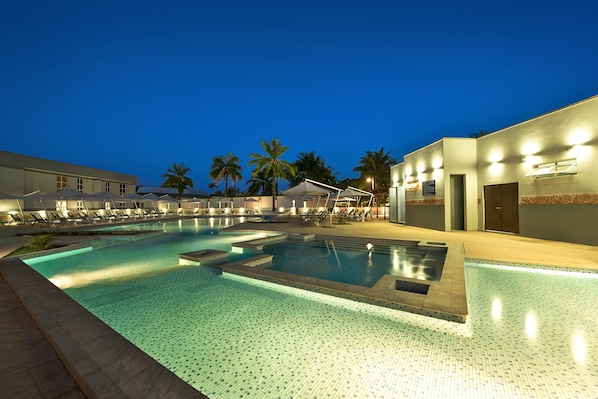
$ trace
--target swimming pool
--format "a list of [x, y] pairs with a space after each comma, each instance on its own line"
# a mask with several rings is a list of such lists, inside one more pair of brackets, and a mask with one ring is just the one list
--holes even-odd
[[598, 300], [598, 279], [596, 274], [547, 271], [468, 262], [465, 268], [470, 315], [465, 325], [373, 306], [232, 275], [223, 276], [218, 270], [206, 267], [177, 267], [176, 255], [203, 246], [204, 239], [213, 239], [204, 246], [224, 248], [245, 236], [194, 232], [193, 221], [165, 225], [169, 234], [32, 265], [43, 274], [87, 270], [100, 270], [116, 266], [149, 268], [152, 272], [133, 278], [107, 279], [66, 289], [67, 293], [132, 342], [211, 398], [318, 397], [344, 398], [451, 397], [588, 397], [598, 390], [598, 349], [595, 342], [598, 331], [595, 317]]
[[317, 239], [299, 242], [291, 241], [264, 246], [263, 252], [273, 255], [272, 264], [269, 268], [277, 271], [367, 287], [373, 287], [384, 275], [390, 275], [426, 281], [439, 281], [443, 267], [447, 248], [417, 246], [417, 242], [385, 243], [379, 242], [373, 243], [367, 240], [350, 240], [336, 237], [332, 239]]

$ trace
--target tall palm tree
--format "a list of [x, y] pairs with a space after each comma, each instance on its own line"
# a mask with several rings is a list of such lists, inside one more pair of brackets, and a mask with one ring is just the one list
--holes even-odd
[[184, 191], [188, 187], [193, 188], [194, 186], [193, 181], [187, 175], [192, 169], [185, 167], [183, 163], [178, 164], [173, 162], [173, 166], [167, 170], [167, 173], [163, 174], [163, 178], [166, 179], [162, 184], [162, 187], [177, 188], [178, 196], [179, 202]]
[[390, 152], [386, 153], [383, 146], [380, 150], [372, 151], [366, 151], [366, 155], [360, 159], [360, 165], [352, 169], [360, 174], [359, 180], [361, 188], [370, 189], [373, 193], [378, 204], [378, 194], [382, 194], [382, 203], [386, 204], [387, 193], [390, 186], [390, 167], [398, 162], [391, 156]]
[[309, 152], [310, 153], [301, 152], [294, 163], [298, 173], [291, 179], [290, 184], [293, 186], [299, 184], [307, 178], [329, 185], [336, 186], [338, 182], [336, 175], [337, 175], [330, 166], [326, 166], [324, 160], [313, 151]]
[[229, 194], [228, 184], [229, 178], [235, 187], [236, 182], [242, 179], [240, 162], [238, 157], [229, 152], [224, 156], [214, 156], [209, 176], [213, 179], [214, 182], [218, 183], [223, 180], [225, 181], [225, 188], [224, 192], [226, 196]]
[[255, 166], [252, 176], [257, 177], [260, 171], [264, 171], [265, 175], [271, 177], [272, 181], [272, 210], [276, 210], [276, 197], [278, 193], [278, 180], [281, 178], [288, 180], [296, 174], [296, 169], [294, 165], [280, 158], [289, 148], [282, 145], [278, 139], [272, 139], [269, 143], [264, 140], [260, 143], [266, 155], [255, 153], [248, 154], [250, 159], [248, 165]]

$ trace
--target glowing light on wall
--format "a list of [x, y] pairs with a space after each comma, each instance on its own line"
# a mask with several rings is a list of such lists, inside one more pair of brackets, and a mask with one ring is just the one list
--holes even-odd
[[527, 155], [523, 157], [522, 156], [522, 161], [528, 166], [536, 165], [540, 163], [540, 158], [537, 156], [531, 155]]
[[577, 158], [577, 159], [582, 158], [588, 154], [590, 148], [587, 146], [579, 144], [577, 144], [570, 147], [568, 147], [568, 152], [572, 157]]
[[503, 158], [503, 154], [501, 151], [495, 150], [491, 152], [488, 157], [488, 161], [491, 163], [497, 163], [501, 162]]
[[590, 133], [588, 130], [584, 129], [578, 129], [572, 132], [571, 132], [567, 141], [570, 146], [573, 146], [587, 143], [590, 139]]
[[524, 144], [523, 145], [521, 149], [521, 153], [525, 156], [537, 154], [540, 150], [540, 145], [536, 142], [528, 142]]
[[437, 157], [433, 159], [432, 164], [433, 169], [438, 169], [442, 168], [443, 164], [443, 160], [441, 157]]
[[499, 298], [495, 298], [492, 303], [491, 313], [492, 315], [493, 320], [498, 321], [501, 319], [502, 313], [502, 303]]
[[573, 335], [572, 349], [574, 358], [577, 363], [581, 364], [585, 363], [587, 355], [587, 350], [585, 338], [581, 334], [577, 333]]
[[525, 331], [528, 338], [532, 339], [536, 337], [537, 335], [538, 324], [536, 315], [532, 312], [531, 312], [527, 314], [525, 324]]
[[504, 166], [501, 162], [490, 163], [489, 169], [490, 173], [494, 174], [498, 174], [502, 173]]

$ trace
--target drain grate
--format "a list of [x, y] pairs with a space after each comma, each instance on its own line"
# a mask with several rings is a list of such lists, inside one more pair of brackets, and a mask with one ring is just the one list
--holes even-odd
[[426, 295], [427, 295], [429, 289], [429, 285], [413, 282], [409, 282], [400, 280], [396, 280], [394, 285], [394, 289], [397, 290]]

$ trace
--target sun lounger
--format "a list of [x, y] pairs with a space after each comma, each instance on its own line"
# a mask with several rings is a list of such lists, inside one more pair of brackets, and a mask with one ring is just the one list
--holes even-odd
[[329, 211], [325, 210], [322, 210], [317, 213], [313, 214], [309, 214], [302, 216], [304, 223], [309, 224], [313, 223], [314, 224], [319, 225], [320, 222], [324, 221], [329, 214]]
[[41, 216], [41, 215], [35, 213], [31, 213], [31, 215], [35, 223], [47, 224], [51, 224], [50, 223], [49, 219], [46, 218]]
[[72, 214], [71, 212], [67, 212], [67, 221], [73, 223], [73, 225], [77, 225], [77, 223], [79, 223], [83, 221], [77, 214], [77, 216]]
[[[19, 216], [14, 214], [10, 214], [11, 220], [17, 224], [17, 225], [21, 224], [25, 224], [26, 222]], [[9, 224], [11, 223], [10, 221]]]

